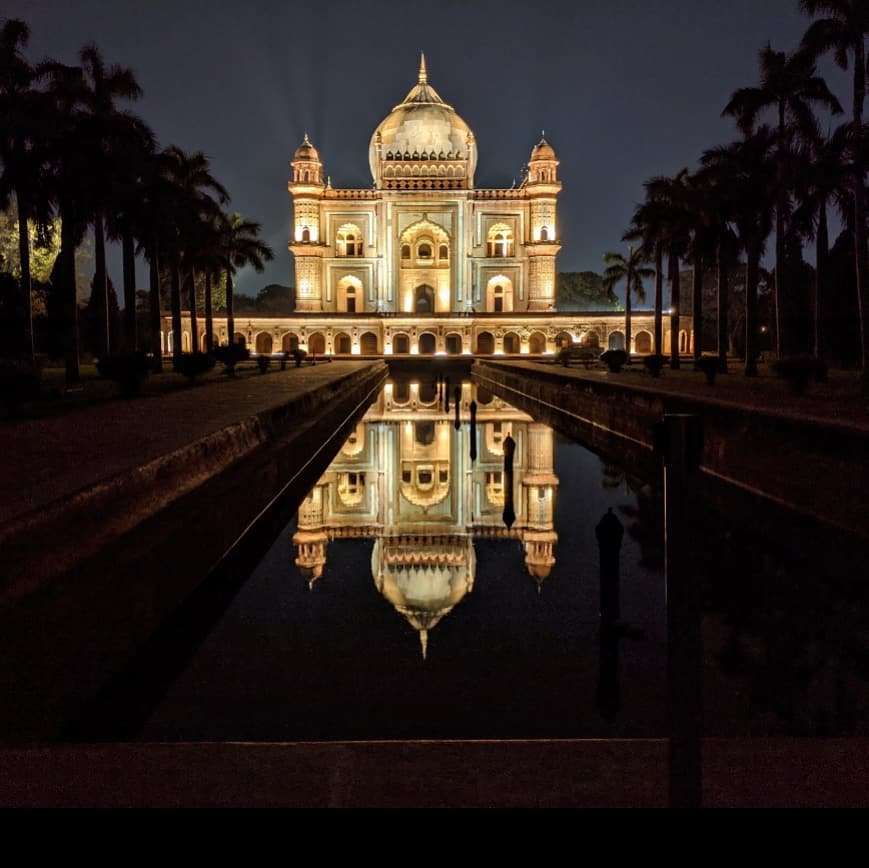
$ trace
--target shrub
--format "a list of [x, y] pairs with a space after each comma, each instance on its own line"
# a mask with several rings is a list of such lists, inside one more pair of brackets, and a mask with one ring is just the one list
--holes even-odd
[[650, 374], [651, 376], [656, 377], [660, 376], [661, 371], [667, 360], [666, 356], [658, 354], [651, 354], [643, 357], [643, 364]]
[[192, 353], [184, 354], [174, 363], [174, 371], [186, 377], [192, 384], [197, 377], [213, 369], [215, 364], [215, 360], [213, 356], [209, 354], [196, 352]]
[[265, 374], [269, 368], [271, 360], [269, 356], [265, 355], [259, 355], [256, 359], [259, 370], [261, 374]]
[[144, 381], [150, 372], [151, 362], [146, 353], [139, 351], [114, 354], [101, 358], [97, 363], [97, 369], [100, 375], [115, 382], [118, 386], [123, 396], [130, 397], [138, 394]]
[[233, 343], [214, 348], [211, 353], [215, 360], [223, 364], [225, 372], [229, 376], [234, 376], [235, 370], [235, 366], [240, 362], [249, 359], [250, 353], [248, 349], [240, 343]]
[[720, 356], [705, 355], [695, 361], [695, 370], [703, 372], [708, 385], [714, 385], [717, 373], [721, 370], [722, 365]]
[[22, 403], [38, 396], [40, 389], [40, 379], [37, 371], [25, 363], [4, 360], [0, 362], [0, 406], [10, 415], [16, 415]]
[[622, 367], [626, 364], [628, 358], [626, 350], [611, 349], [613, 350], [608, 350], [601, 354], [600, 359], [607, 367], [610, 372], [617, 373], [621, 371]]
[[794, 356], [783, 358], [773, 363], [771, 367], [776, 374], [788, 382], [793, 394], [804, 394], [807, 388], [809, 380], [813, 379], [819, 382], [825, 381], [827, 376], [827, 368], [825, 363], [817, 359], [806, 356]]

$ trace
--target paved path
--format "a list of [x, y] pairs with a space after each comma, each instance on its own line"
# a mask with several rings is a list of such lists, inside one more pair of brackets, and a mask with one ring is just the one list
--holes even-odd
[[[694, 371], [692, 362], [685, 362], [679, 371], [665, 369], [659, 378], [652, 378], [639, 363], [615, 375], [597, 368], [587, 370], [574, 365], [567, 368], [547, 362], [509, 362], [502, 363], [514, 365], [530, 372], [543, 370], [572, 378], [604, 381], [642, 390], [684, 398], [696, 398], [750, 410], [818, 423], [847, 427], [869, 432], [869, 396], [859, 396], [856, 372], [831, 371], [828, 383], [811, 383], [805, 395], [793, 395], [786, 382], [773, 375], [763, 366], [757, 378], [745, 378], [738, 363], [730, 362], [731, 373], [718, 376], [715, 385], [709, 386], [702, 375]], [[486, 361], [498, 362], [497, 357]]]
[[265, 375], [247, 371], [232, 379], [205, 383], [164, 394], [106, 402], [47, 418], [0, 421], [0, 524], [172, 451], [269, 408], [286, 402], [372, 363], [360, 361], [341, 361], [270, 372]]

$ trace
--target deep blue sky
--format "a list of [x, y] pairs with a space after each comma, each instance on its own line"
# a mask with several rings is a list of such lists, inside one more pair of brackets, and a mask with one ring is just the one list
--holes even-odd
[[[579, 0], [539, 3], [510, 0], [309, 0], [142, 0], [137, 4], [103, 0], [4, 0], [1, 15], [26, 19], [33, 29], [28, 55], [34, 60], [47, 56], [72, 64], [85, 41], [96, 41], [106, 60], [132, 67], [145, 93], [133, 107], [152, 127], [162, 144], [207, 152], [216, 175], [232, 193], [231, 208], [263, 224], [263, 237], [277, 253], [265, 274], [241, 273], [238, 289], [251, 295], [268, 282], [294, 284], [288, 238], [290, 207], [286, 186], [292, 153], [307, 129], [335, 186], [369, 186], [368, 143], [374, 128], [415, 82], [420, 49], [426, 53], [430, 82], [473, 128], [479, 147], [477, 186], [511, 186], [544, 128], [561, 161], [560, 270], [600, 270], [603, 251], [616, 249], [647, 177], [693, 167], [703, 149], [738, 137], [734, 124], [719, 114], [734, 88], [757, 84], [757, 51], [768, 41], [779, 50], [794, 49], [809, 22], [794, 0]], [[848, 110], [848, 75], [825, 63], [822, 71]]]

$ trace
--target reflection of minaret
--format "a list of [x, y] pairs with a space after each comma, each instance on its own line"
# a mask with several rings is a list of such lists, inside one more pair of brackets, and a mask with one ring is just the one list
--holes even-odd
[[311, 491], [299, 507], [296, 532], [292, 540], [297, 549], [295, 563], [311, 588], [317, 579], [321, 577], [326, 561], [328, 536], [322, 529], [324, 522], [324, 503], [326, 484], [320, 481]]
[[297, 547], [297, 554], [295, 562], [303, 576], [307, 579], [309, 587], [313, 587], [314, 582], [321, 577], [326, 563], [326, 554], [328, 538], [324, 532], [309, 532], [301, 531], [293, 535], [293, 542]]
[[526, 471], [521, 482], [523, 511], [525, 518], [525, 528], [522, 535], [526, 553], [525, 563], [530, 575], [535, 579], [540, 591], [543, 581], [548, 577], [555, 562], [554, 547], [558, 539], [553, 522], [554, 503], [558, 480], [553, 471], [553, 432], [547, 426], [531, 422], [526, 429]]

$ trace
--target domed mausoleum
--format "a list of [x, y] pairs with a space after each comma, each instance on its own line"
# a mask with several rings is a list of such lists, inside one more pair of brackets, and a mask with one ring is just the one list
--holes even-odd
[[[246, 343], [254, 353], [268, 354], [300, 348], [317, 355], [539, 355], [555, 353], [568, 339], [604, 349], [625, 347], [624, 316], [616, 312], [558, 312], [556, 297], [558, 255], [562, 245], [557, 206], [562, 188], [556, 151], [543, 135], [530, 149], [521, 179], [495, 189], [476, 186], [479, 151], [475, 133], [451, 102], [446, 101], [430, 81], [425, 56], [421, 56], [415, 84], [373, 129], [367, 146], [372, 185], [362, 188], [340, 188], [331, 181], [341, 175], [307, 133], [293, 154], [288, 188], [292, 201], [291, 239], [295, 313], [289, 316], [236, 316], [230, 338]], [[631, 351], [652, 353], [652, 313], [634, 310]], [[184, 319], [183, 349], [204, 348], [204, 324], [200, 321], [194, 338], [188, 317]], [[215, 317], [215, 336], [218, 343], [230, 341], [229, 322]], [[164, 349], [171, 350], [171, 319], [164, 319]], [[683, 351], [691, 348], [688, 329], [679, 334]]]

